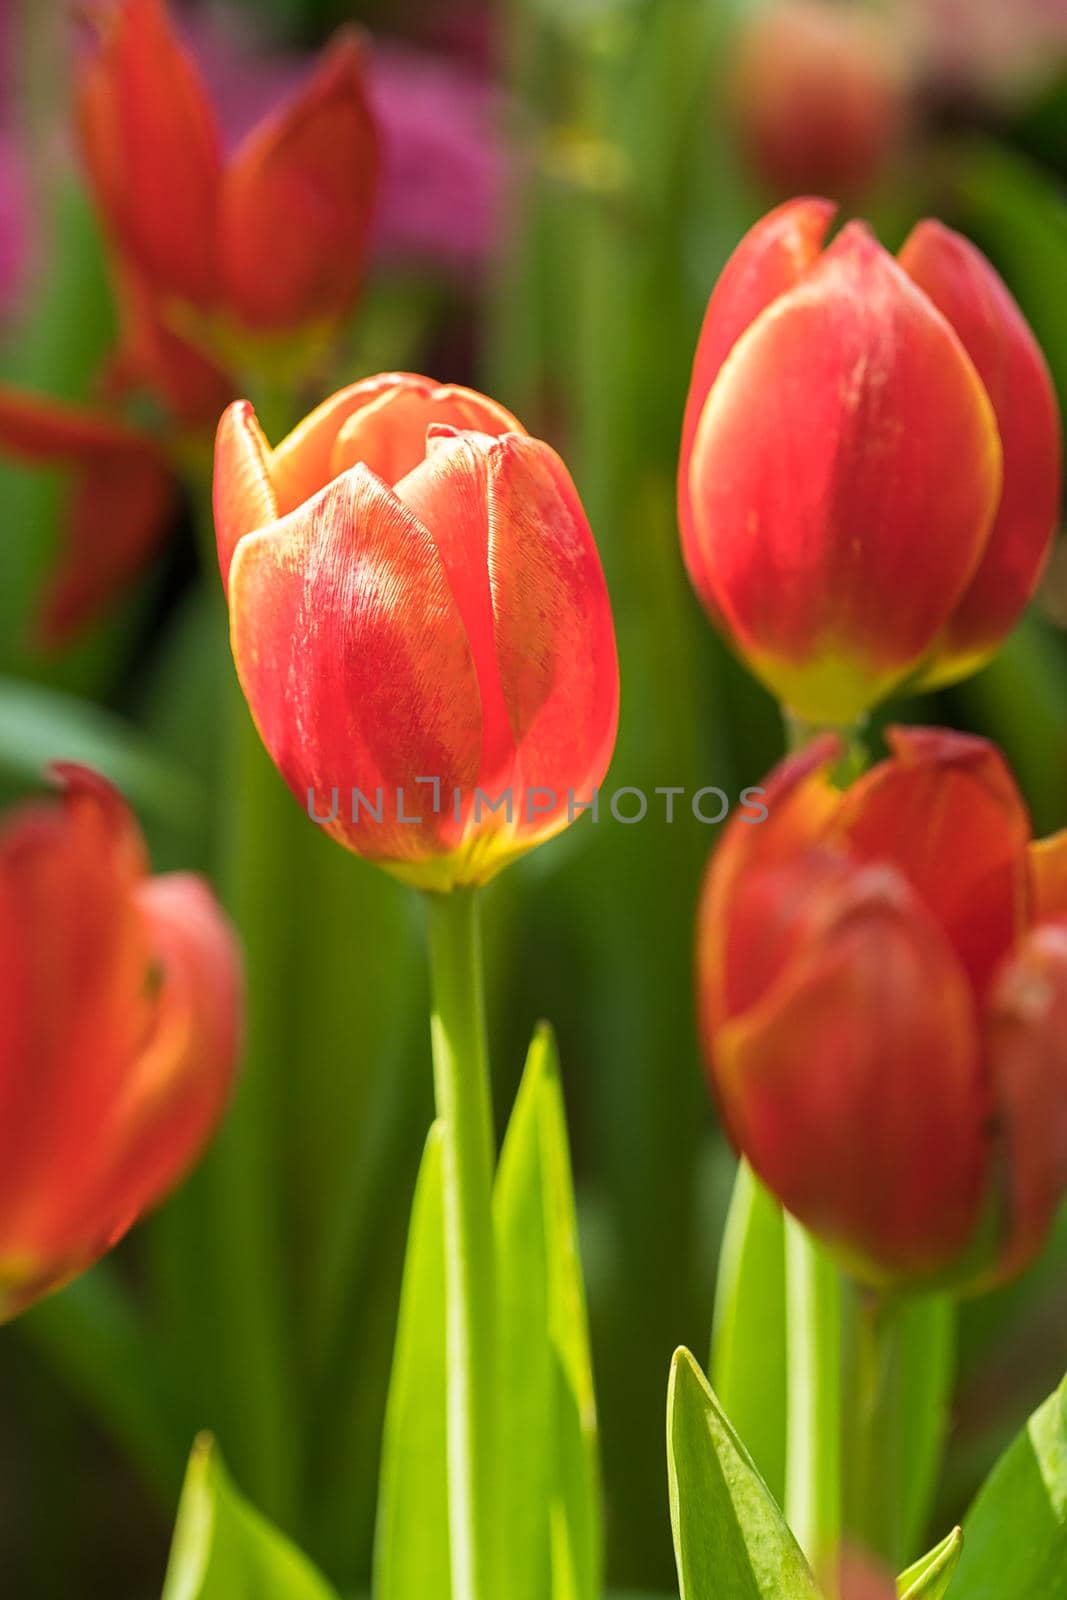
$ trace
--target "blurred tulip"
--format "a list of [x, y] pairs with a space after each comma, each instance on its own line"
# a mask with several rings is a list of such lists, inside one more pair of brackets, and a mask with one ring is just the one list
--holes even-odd
[[106, 415], [27, 394], [0, 384], [0, 451], [29, 464], [55, 467], [73, 474], [75, 484], [66, 546], [42, 602], [38, 625], [43, 642], [53, 645], [66, 639], [142, 566], [154, 549], [173, 503], [173, 484], [165, 455], [152, 438]]
[[751, 14], [741, 31], [732, 78], [734, 113], [741, 140], [753, 169], [774, 194], [784, 195], [815, 191], [841, 196], [861, 192], [880, 175], [904, 125], [907, 94], [905, 64], [896, 47], [893, 28], [884, 17], [826, 0], [779, 0]]
[[238, 675], [264, 743], [295, 794], [341, 843], [421, 887], [440, 889], [485, 881], [512, 857], [560, 831], [602, 779], [611, 756], [617, 720], [618, 676], [610, 606], [592, 534], [566, 469], [550, 447], [528, 436], [508, 412], [480, 394], [391, 373], [338, 392], [271, 451], [247, 402], [231, 405], [219, 426], [215, 470], [216, 527]]
[[198, 70], [172, 26], [163, 0], [120, 0], [104, 21], [99, 47], [82, 70], [78, 92], [82, 143], [95, 195], [113, 238], [124, 278], [139, 282], [160, 320], [175, 334], [226, 357], [250, 338], [297, 339], [330, 326], [348, 310], [360, 284], [377, 185], [378, 140], [366, 97], [362, 52], [353, 37], [343, 33], [326, 49], [314, 74], [294, 97], [259, 122], [225, 160], [216, 121]]
[[6, 820], [0, 841], [0, 1320], [11, 1317], [91, 1264], [178, 1181], [200, 1151], [220, 1117], [233, 1077], [239, 1022], [239, 959], [232, 935], [205, 884], [190, 875], [147, 876], [142, 840], [124, 802], [105, 782], [82, 768], [57, 768], [66, 788], [62, 802], [31, 805]]
[[782, 765], [768, 782], [766, 823], [731, 825], [709, 868], [699, 919], [699, 995], [701, 1022], [712, 1083], [734, 1143], [788, 1209], [836, 1248], [861, 1275], [877, 1281], [912, 1279], [951, 1270], [976, 1285], [1019, 1270], [1038, 1249], [1067, 1183], [1067, 832], [1034, 845], [1023, 803], [1000, 752], [982, 739], [934, 730], [896, 729], [889, 736], [893, 754], [842, 794], [828, 780], [839, 746], [831, 735]]
[[698, 344], [684, 424], [679, 474], [680, 515], [685, 559], [698, 594], [757, 676], [801, 718], [847, 724], [906, 680], [940, 684], [965, 675], [987, 660], [1007, 634], [1037, 583], [1059, 509], [1061, 459], [1059, 419], [1047, 366], [1021, 313], [994, 269], [970, 243], [934, 221], [921, 222], [894, 260], [861, 223], [851, 223], [823, 250], [834, 208], [826, 201], [803, 198], [773, 211], [748, 234], [728, 263], [711, 298]]
[[930, 87], [938, 97], [1009, 105], [1039, 93], [1067, 67], [1067, 5], [1061, 0], [992, 0], [892, 0], [895, 25], [910, 32]]

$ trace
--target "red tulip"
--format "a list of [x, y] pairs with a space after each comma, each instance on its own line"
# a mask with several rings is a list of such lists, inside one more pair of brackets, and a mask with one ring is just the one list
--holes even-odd
[[860, 223], [849, 224], [826, 250], [821, 247], [834, 210], [827, 201], [808, 199], [784, 205], [753, 228], [727, 265], [710, 302], [699, 341], [685, 419], [679, 474], [680, 513], [685, 560], [700, 597], [756, 674], [800, 717], [815, 722], [848, 723], [905, 681], [945, 682], [971, 671], [997, 649], [1035, 587], [1055, 524], [1060, 494], [1060, 425], [1047, 367], [1018, 307], [987, 261], [966, 241], [934, 222], [921, 223], [894, 260]]
[[611, 612], [596, 549], [573, 485], [560, 459], [490, 399], [413, 376], [391, 373], [337, 393], [271, 451], [247, 402], [231, 405], [220, 423], [215, 466], [216, 525], [238, 675], [264, 743], [294, 792], [340, 842], [421, 887], [444, 889], [487, 880], [511, 857], [560, 831], [599, 783], [610, 760], [617, 720], [618, 682]]
[[173, 503], [172, 480], [164, 453], [148, 436], [103, 414], [36, 397], [0, 384], [0, 449], [21, 461], [60, 468], [72, 474], [75, 482], [67, 547], [44, 598], [39, 626], [46, 642], [55, 643], [69, 636], [123, 583], [139, 570], [153, 549]]
[[175, 31], [162, 0], [119, 0], [99, 47], [81, 75], [79, 98], [82, 142], [93, 188], [125, 271], [143, 284], [170, 330], [227, 352], [248, 334], [295, 334], [329, 324], [348, 310], [361, 280], [377, 183], [379, 145], [367, 101], [361, 48], [344, 33], [327, 50], [309, 82], [292, 101], [257, 125], [228, 159], [224, 159], [216, 120], [198, 71]]
[[736, 125], [751, 165], [772, 191], [782, 195], [815, 190], [841, 195], [863, 191], [881, 173], [904, 123], [906, 80], [892, 30], [883, 18], [826, 0], [780, 0], [753, 13], [742, 29], [731, 76]]
[[62, 803], [32, 804], [8, 819], [0, 836], [0, 1320], [14, 1315], [91, 1264], [176, 1183], [201, 1149], [219, 1119], [233, 1076], [239, 1015], [239, 958], [231, 932], [203, 882], [187, 875], [147, 876], [142, 840], [122, 799], [103, 781], [84, 769], [59, 768], [66, 787]]
[[839, 747], [831, 735], [782, 765], [768, 782], [769, 821], [731, 825], [709, 869], [700, 915], [699, 980], [701, 1022], [712, 1083], [733, 1141], [790, 1211], [833, 1244], [863, 1275], [882, 1280], [917, 1278], [951, 1268], [986, 1280], [1016, 1271], [1037, 1251], [1067, 1182], [1067, 832], [1035, 846], [1021, 797], [1000, 754], [984, 740], [935, 730], [897, 729], [889, 735], [893, 754], [842, 794], [828, 780]]

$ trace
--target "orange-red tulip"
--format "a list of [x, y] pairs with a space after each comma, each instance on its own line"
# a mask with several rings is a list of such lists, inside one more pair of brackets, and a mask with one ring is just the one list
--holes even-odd
[[741, 30], [731, 80], [737, 127], [752, 168], [775, 195], [825, 191], [839, 197], [860, 192], [874, 181], [887, 161], [905, 121], [906, 74], [889, 19], [828, 0], [780, 0], [753, 13]]
[[147, 876], [142, 840], [122, 799], [102, 780], [81, 768], [59, 768], [67, 789], [61, 803], [35, 803], [9, 817], [0, 833], [0, 1320], [10, 1317], [90, 1265], [177, 1182], [196, 1156], [219, 1120], [232, 1079], [238, 1034], [240, 965], [234, 938], [204, 883], [190, 875]]
[[37, 397], [0, 385], [0, 450], [32, 465], [52, 466], [71, 473], [75, 483], [66, 548], [43, 600], [39, 625], [45, 642], [55, 643], [69, 636], [120, 586], [138, 571], [153, 549], [172, 506], [173, 481], [164, 454], [149, 436], [104, 414]]
[[352, 36], [343, 33], [325, 52], [312, 78], [292, 101], [257, 125], [228, 159], [224, 159], [215, 117], [197, 69], [174, 29], [162, 0], [119, 0], [105, 27], [100, 47], [82, 71], [79, 94], [82, 142], [93, 188], [125, 271], [146, 287], [160, 316], [172, 330], [225, 353], [248, 334], [294, 334], [328, 324], [347, 310], [360, 284], [377, 186], [379, 143], [366, 95], [361, 51]]
[[295, 794], [340, 842], [409, 881], [435, 890], [485, 881], [513, 856], [561, 830], [600, 782], [610, 760], [617, 720], [618, 678], [611, 610], [594, 542], [572, 482], [558, 456], [489, 398], [410, 375], [388, 374], [341, 390], [272, 451], [249, 404], [239, 401], [223, 415], [216, 448], [215, 509], [221, 569], [228, 593], [232, 644], [238, 675], [264, 743]]
[[936, 730], [897, 729], [889, 736], [893, 754], [843, 793], [827, 776], [839, 751], [832, 735], [784, 763], [768, 782], [766, 823], [731, 825], [709, 869], [699, 920], [699, 1003], [710, 1075], [728, 1130], [759, 1176], [805, 1224], [828, 1239], [864, 1275], [893, 1281], [953, 1270], [984, 1280], [1015, 1272], [1037, 1251], [1067, 1183], [1067, 832], [1034, 845], [1024, 805], [1001, 755], [985, 740]]
[[679, 475], [680, 517], [686, 566], [705, 605], [756, 674], [799, 716], [815, 722], [848, 723], [907, 679], [941, 683], [967, 674], [996, 650], [1034, 589], [1052, 536], [1060, 498], [1060, 424], [1046, 364], [1021, 313], [992, 267], [968, 242], [935, 222], [920, 223], [895, 260], [860, 223], [851, 223], [824, 249], [833, 206], [807, 198], [782, 206], [751, 230], [726, 267], [711, 299], [698, 345], [684, 426]]

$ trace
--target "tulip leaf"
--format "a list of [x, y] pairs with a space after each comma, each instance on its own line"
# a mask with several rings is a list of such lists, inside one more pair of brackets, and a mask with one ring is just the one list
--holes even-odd
[[1062, 1595], [1067, 1589], [1067, 1378], [1057, 1391], [1041, 1405], [995, 1466], [965, 1520], [963, 1552], [951, 1591], [951, 1600], [1031, 1600]]
[[385, 1426], [374, 1557], [376, 1600], [447, 1600], [451, 1592], [447, 1457], [446, 1286], [441, 1126], [435, 1123], [428, 1137], [413, 1204]]
[[671, 1515], [681, 1600], [818, 1600], [819, 1588], [770, 1491], [691, 1354], [684, 1349], [677, 1352], [672, 1364], [668, 1401], [668, 1461]]
[[509, 1600], [597, 1600], [600, 1582], [601, 1546], [595, 1405], [565, 1116], [554, 1039], [544, 1025], [535, 1033], [502, 1153], [493, 1203], [497, 1236], [501, 1419], [508, 1468], [502, 1475], [502, 1542]]
[[963, 1532], [957, 1527], [931, 1551], [901, 1574], [897, 1580], [897, 1593], [900, 1600], [943, 1600], [958, 1566], [963, 1546]]
[[186, 824], [202, 803], [203, 796], [188, 773], [157, 755], [140, 732], [115, 714], [66, 692], [4, 677], [0, 679], [0, 772], [17, 779], [38, 782], [51, 762], [70, 761], [93, 767], [117, 786], [135, 808], [177, 825]]
[[712, 1345], [711, 1372], [716, 1394], [775, 1498], [782, 1502], [785, 1485], [787, 1383], [784, 1215], [779, 1204], [755, 1177], [746, 1161], [738, 1167], [720, 1254]]
[[213, 1441], [206, 1435], [194, 1444], [179, 1508], [162, 1600], [259, 1600], [269, 1595], [272, 1600], [337, 1600], [336, 1594], [301, 1552], [242, 1497], [231, 1483]]

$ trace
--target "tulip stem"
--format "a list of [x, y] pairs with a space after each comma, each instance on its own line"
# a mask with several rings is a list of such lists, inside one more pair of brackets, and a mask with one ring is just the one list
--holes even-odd
[[786, 1500], [786, 1518], [829, 1600], [836, 1596], [842, 1511], [841, 1426], [841, 1342], [842, 1290], [839, 1270], [821, 1246], [787, 1213], [785, 1217], [786, 1239], [787, 1339], [788, 1394]]
[[868, 1550], [896, 1566], [901, 1553], [895, 1487], [899, 1481], [899, 1384], [901, 1307], [899, 1301], [872, 1291], [860, 1291], [855, 1308], [851, 1389], [850, 1420], [853, 1454], [849, 1474], [849, 1528]]
[[495, 1400], [494, 1355], [495, 1287], [492, 1193], [494, 1149], [477, 890], [427, 895], [433, 1000], [431, 1026], [437, 1113], [443, 1125], [443, 1162], [447, 1320], [448, 1489], [453, 1600], [498, 1600], [494, 1577], [496, 1522], [494, 1511]]

